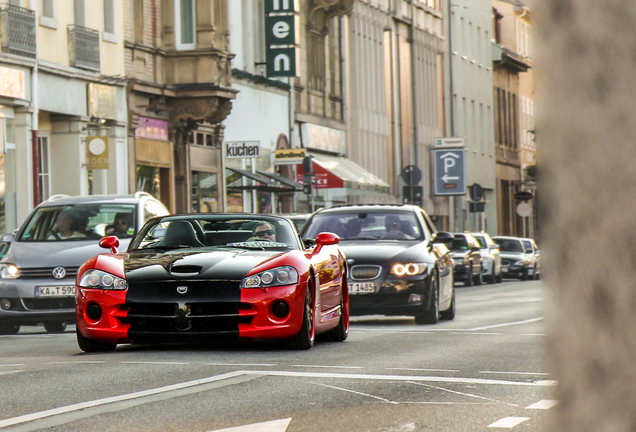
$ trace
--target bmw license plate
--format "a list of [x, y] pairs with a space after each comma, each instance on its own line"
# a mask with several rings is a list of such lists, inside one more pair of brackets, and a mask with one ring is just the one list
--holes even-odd
[[350, 294], [358, 294], [375, 293], [376, 282], [368, 282], [356, 283], [348, 282], [348, 290]]
[[75, 296], [76, 291], [76, 286], [43, 286], [41, 287], [35, 287], [35, 297], [41, 298], [44, 297], [66, 297]]

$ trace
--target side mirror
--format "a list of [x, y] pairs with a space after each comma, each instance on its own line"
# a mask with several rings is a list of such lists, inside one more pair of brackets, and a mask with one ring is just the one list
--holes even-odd
[[498, 244], [493, 244], [495, 245], [491, 245], [490, 248], [491, 249], [500, 249], [500, 245]]
[[526, 253], [532, 254], [534, 253], [532, 249], [527, 249], [523, 252]]
[[102, 238], [99, 242], [99, 246], [106, 249], [110, 249], [111, 253], [118, 253], [119, 241], [118, 237], [114, 236], [109, 236]]
[[153, 239], [157, 239], [161, 238], [165, 235], [166, 229], [167, 228], [157, 228], [153, 230], [151, 235]]
[[14, 232], [10, 232], [12, 233], [8, 233], [1, 236], [3, 237], [0, 237], [0, 242], [5, 243], [11, 243], [15, 238], [15, 234]]
[[324, 232], [318, 234], [316, 238], [316, 247], [314, 250], [314, 254], [319, 252], [323, 246], [330, 245], [334, 245], [339, 243], [339, 236], [333, 233], [328, 232]]
[[471, 247], [470, 249], [471, 251], [475, 251], [477, 252], [481, 251], [481, 248], [477, 247]]
[[451, 243], [455, 239], [454, 235], [448, 232], [442, 231], [440, 231], [435, 234], [434, 235], [433, 239], [433, 243], [439, 243], [446, 244]]

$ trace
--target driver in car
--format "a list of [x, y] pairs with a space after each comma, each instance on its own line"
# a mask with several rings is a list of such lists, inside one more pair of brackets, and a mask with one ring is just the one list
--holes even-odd
[[246, 241], [265, 241], [276, 242], [276, 233], [274, 227], [270, 223], [266, 222], [261, 222], [254, 228], [253, 232], [253, 236]]

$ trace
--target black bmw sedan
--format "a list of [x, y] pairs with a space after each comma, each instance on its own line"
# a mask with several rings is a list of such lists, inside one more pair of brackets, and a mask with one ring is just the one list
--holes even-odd
[[302, 239], [314, 239], [319, 232], [332, 232], [340, 237], [340, 247], [346, 255], [348, 270], [348, 287], [351, 315], [391, 315], [414, 316], [417, 324], [434, 324], [440, 319], [453, 319], [455, 315], [455, 293], [453, 285], [453, 261], [444, 243], [453, 241], [453, 234], [437, 231], [425, 212], [419, 207], [408, 205], [383, 205], [345, 205], [319, 210], [308, 219], [301, 233]]

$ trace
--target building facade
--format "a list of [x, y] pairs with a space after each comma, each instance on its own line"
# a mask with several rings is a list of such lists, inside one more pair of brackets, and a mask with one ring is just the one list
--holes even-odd
[[230, 112], [237, 90], [231, 87], [231, 61], [233, 56], [229, 51], [228, 0], [197, 1], [193, 0], [123, 0], [124, 16], [123, 22], [125, 47], [124, 58], [125, 73], [128, 78], [127, 97], [129, 130], [128, 139], [128, 156], [131, 164], [128, 172], [130, 193], [141, 189], [157, 197], [175, 213], [199, 211], [226, 211], [223, 152], [224, 128], [223, 122]]
[[[2, 162], [3, 166], [2, 231], [11, 231], [21, 224], [35, 205], [55, 194], [82, 195], [97, 193], [125, 193], [128, 188], [126, 139], [127, 127], [123, 55], [122, 2], [106, 0], [100, 2], [47, 0], [11, 0], [0, 2], [2, 49], [0, 56], [0, 72], [3, 76], [2, 105]], [[88, 147], [91, 136], [100, 136], [101, 146]], [[91, 153], [97, 147], [98, 154]]]
[[[493, 24], [495, 37], [493, 47], [493, 71], [495, 118], [494, 126], [496, 147], [496, 177], [499, 190], [497, 199], [499, 224], [498, 234], [503, 235], [524, 236], [529, 234], [526, 230], [526, 217], [520, 215], [517, 210], [520, 202], [514, 199], [514, 194], [524, 189], [523, 180], [523, 156], [527, 157], [522, 148], [522, 139], [527, 141], [528, 129], [522, 135], [521, 126], [522, 111], [527, 109], [527, 101], [532, 99], [532, 90], [527, 83], [532, 81], [526, 74], [532, 68], [529, 60], [518, 52], [519, 33], [522, 28], [520, 16], [527, 13], [527, 9], [519, 0], [496, 0], [492, 2], [493, 12]], [[523, 78], [529, 80], [522, 86]], [[529, 116], [525, 115], [524, 122], [528, 121]], [[523, 104], [521, 91], [524, 87]]]

